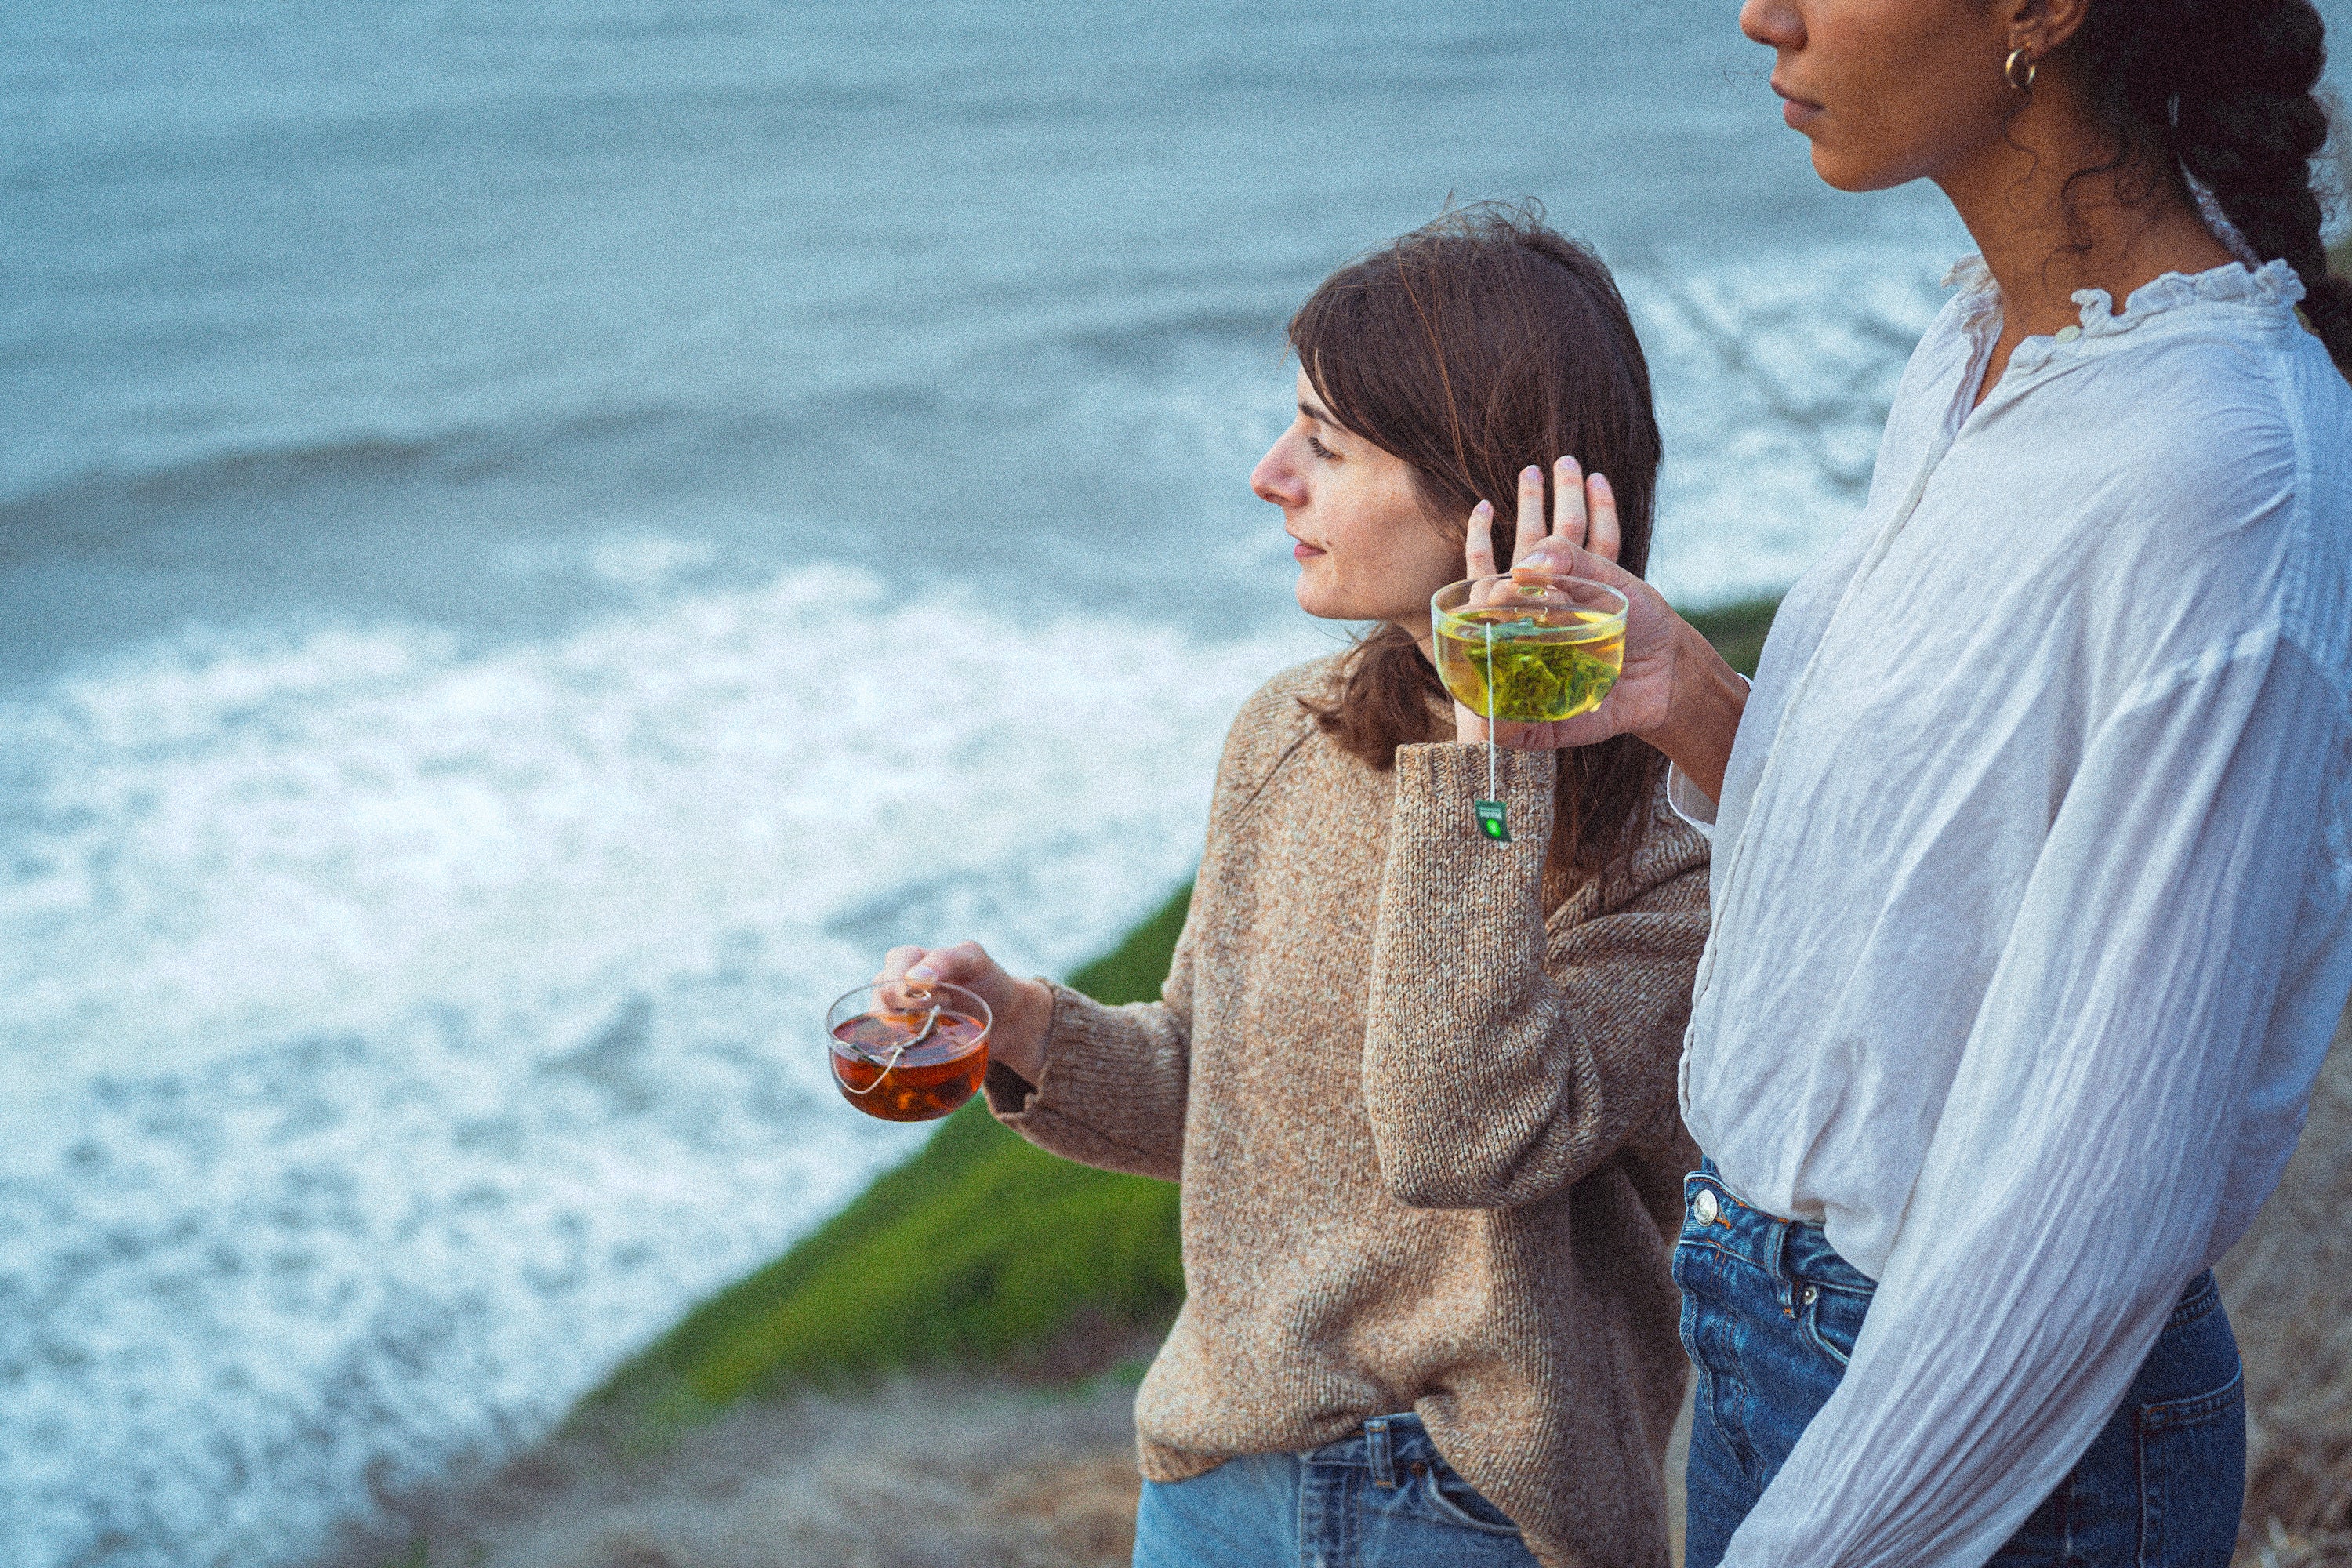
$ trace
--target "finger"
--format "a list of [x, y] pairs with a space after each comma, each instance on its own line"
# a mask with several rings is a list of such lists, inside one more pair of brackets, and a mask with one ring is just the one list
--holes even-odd
[[1466, 578], [1473, 580], [1494, 575], [1496, 571], [1492, 528], [1494, 510], [1490, 502], [1481, 500], [1471, 513], [1465, 536], [1465, 557]]
[[1588, 526], [1584, 479], [1580, 465], [1574, 457], [1564, 455], [1556, 461], [1554, 488], [1555, 506], [1552, 536], [1580, 546], [1587, 545]]
[[881, 968], [874, 983], [878, 985], [897, 981], [904, 975], [909, 968], [924, 956], [925, 949], [917, 945], [904, 945], [891, 948], [885, 955]]
[[1540, 467], [1530, 465], [1520, 472], [1518, 482], [1516, 533], [1513, 551], [1513, 564], [1517, 564], [1547, 534], [1543, 515], [1544, 476]]
[[940, 982], [966, 984], [987, 974], [993, 963], [977, 942], [968, 941], [931, 952], [908, 971], [907, 979], [917, 982]]
[[1555, 577], [1579, 577], [1599, 582], [1630, 594], [1640, 580], [1622, 569], [1609, 557], [1575, 545], [1559, 538], [1548, 539], [1531, 559], [1533, 570]]
[[1605, 475], [1594, 472], [1584, 486], [1590, 503], [1589, 536], [1584, 542], [1590, 552], [1613, 563], [1618, 559], [1622, 540], [1613, 490]]
[[1543, 734], [1549, 726], [1539, 723], [1502, 721], [1495, 725], [1495, 743], [1502, 749], [1515, 751], [1536, 751], [1547, 749]]
[[1616, 694], [1613, 690], [1596, 708], [1589, 712], [1554, 722], [1552, 743], [1556, 749], [1568, 749], [1600, 743], [1621, 732], [1614, 704]]

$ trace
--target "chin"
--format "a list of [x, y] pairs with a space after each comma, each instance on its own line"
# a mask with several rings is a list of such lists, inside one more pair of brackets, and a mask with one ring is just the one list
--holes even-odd
[[1859, 194], [1892, 188], [1908, 182], [1915, 175], [1893, 174], [1879, 168], [1857, 167], [1815, 142], [1811, 149], [1811, 162], [1819, 178], [1834, 189], [1850, 194]]
[[1346, 602], [1344, 595], [1334, 592], [1326, 584], [1317, 582], [1311, 573], [1303, 573], [1295, 586], [1295, 598], [1299, 609], [1316, 618], [1338, 620], [1356, 620], [1368, 618], [1361, 607]]

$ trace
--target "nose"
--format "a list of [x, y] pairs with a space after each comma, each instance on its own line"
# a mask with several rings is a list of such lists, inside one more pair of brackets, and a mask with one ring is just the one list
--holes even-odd
[[1738, 16], [1741, 32], [1751, 41], [1780, 50], [1801, 47], [1805, 35], [1801, 14], [1793, 0], [1744, 0]]
[[1289, 510], [1305, 504], [1305, 489], [1297, 466], [1290, 460], [1287, 435], [1276, 441], [1254, 469], [1250, 478], [1251, 490], [1261, 500]]

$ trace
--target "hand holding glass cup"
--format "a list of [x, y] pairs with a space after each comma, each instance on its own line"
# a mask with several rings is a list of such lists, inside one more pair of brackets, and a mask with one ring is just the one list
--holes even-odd
[[1051, 986], [1008, 973], [977, 942], [963, 942], [942, 947], [903, 945], [889, 949], [874, 981], [839, 998], [826, 1018], [833, 1072], [845, 1100], [861, 1110], [888, 1121], [923, 1121], [946, 1116], [978, 1092], [992, 1062], [1034, 1085], [1043, 1079], [1045, 1046], [1056, 1005]]
[[1444, 685], [1457, 701], [1456, 740], [1525, 751], [1590, 745], [1627, 729], [1622, 684], [1647, 651], [1631, 647], [1646, 629], [1654, 590], [1615, 563], [1622, 539], [1614, 491], [1601, 474], [1587, 478], [1573, 457], [1561, 457], [1554, 467], [1552, 518], [1546, 525], [1544, 470], [1531, 465], [1520, 473], [1510, 570], [1498, 573], [1493, 532], [1495, 509], [1482, 500], [1470, 518], [1465, 542], [1465, 580], [1443, 588], [1432, 599], [1433, 657]]

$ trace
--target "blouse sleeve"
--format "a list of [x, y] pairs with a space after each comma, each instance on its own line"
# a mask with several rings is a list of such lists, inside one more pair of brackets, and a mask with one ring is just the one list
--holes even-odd
[[[1686, 825], [1712, 843], [1716, 837], [1718, 816], [1718, 801], [1705, 792], [1676, 765], [1669, 765], [1665, 795], [1668, 805]], [[1748, 676], [1739, 675], [1742, 685], [1753, 691], [1753, 683]]]
[[1718, 812], [1717, 801], [1708, 795], [1676, 765], [1670, 765], [1666, 794], [1669, 805], [1684, 822], [1712, 842], [1717, 826]]
[[1583, 919], [1545, 920], [1540, 886], [1550, 826], [1553, 754], [1504, 752], [1502, 786], [1516, 841], [1490, 843], [1475, 828], [1472, 802], [1486, 792], [1484, 748], [1435, 743], [1398, 749], [1397, 794], [1374, 942], [1361, 1081], [1383, 1180], [1399, 1202], [1420, 1207], [1504, 1207], [1527, 1204], [1566, 1187], [1674, 1117], [1675, 1073], [1707, 918], [1705, 843], [1660, 822], [1631, 889], [1611, 908]]
[[2311, 981], [2305, 971], [2344, 915], [2343, 824], [2347, 718], [2344, 696], [2305, 653], [2273, 633], [2260, 633], [2142, 682], [2092, 734], [2033, 870], [1843, 1377], [1728, 1546], [1730, 1567], [1984, 1563], [2063, 1479], [2116, 1410], [2187, 1282], [2209, 1262], [2234, 1137], [2276, 1011]]

